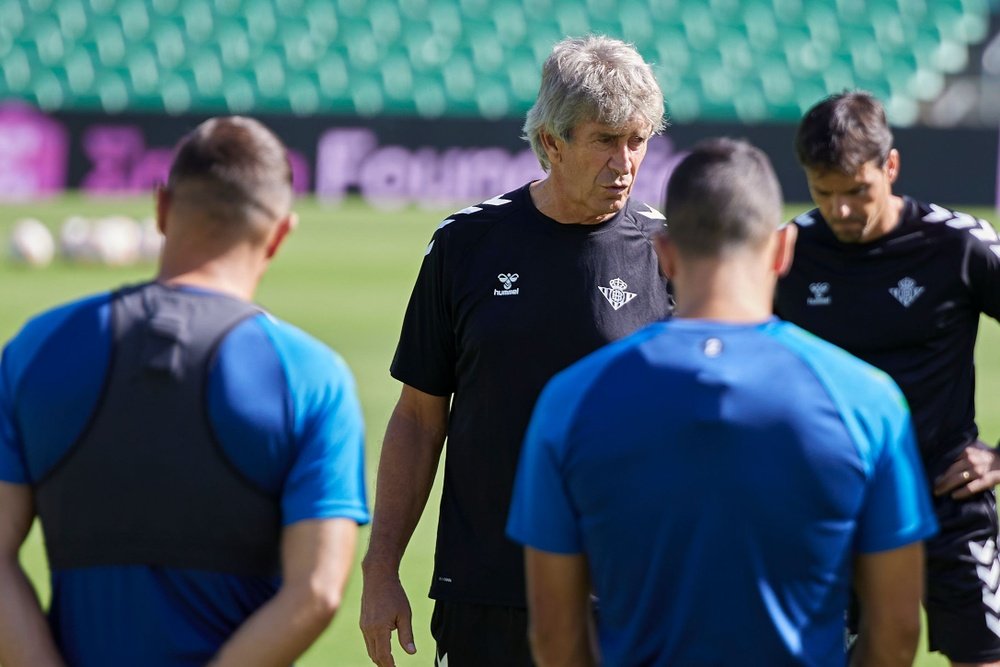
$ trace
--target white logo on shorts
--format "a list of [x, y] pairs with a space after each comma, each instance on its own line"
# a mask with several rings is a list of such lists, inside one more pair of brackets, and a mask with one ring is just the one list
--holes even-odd
[[982, 597], [984, 604], [987, 608], [985, 619], [987, 627], [1000, 638], [1000, 583], [1000, 559], [998, 559], [997, 546], [995, 540], [989, 539], [982, 545], [974, 541], [968, 542], [968, 547], [976, 563], [976, 572], [983, 584]]

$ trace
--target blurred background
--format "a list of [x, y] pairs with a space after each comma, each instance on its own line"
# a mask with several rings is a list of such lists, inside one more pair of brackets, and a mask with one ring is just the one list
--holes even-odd
[[[0, 317], [0, 340], [7, 340], [33, 312], [86, 293], [150, 277], [160, 241], [151, 222], [151, 189], [163, 180], [177, 139], [208, 116], [232, 113], [255, 115], [273, 128], [290, 147], [302, 223], [263, 282], [259, 302], [340, 350], [356, 373], [367, 420], [370, 497], [384, 427], [400, 388], [387, 374], [407, 297], [431, 232], [449, 212], [506, 191], [542, 174], [519, 131], [536, 94], [542, 63], [556, 40], [595, 31], [631, 41], [652, 65], [666, 97], [670, 128], [650, 144], [634, 195], [658, 206], [671, 169], [697, 139], [722, 134], [747, 138], [769, 153], [784, 188], [789, 218], [811, 207], [792, 149], [795, 124], [803, 112], [827, 94], [860, 86], [885, 102], [903, 160], [898, 190], [997, 222], [1000, 127], [1000, 0], [0, 0]], [[403, 564], [402, 577], [416, 614], [418, 657], [398, 658], [400, 665], [431, 664], [429, 584], [438, 493], [436, 488]], [[355, 575], [335, 623], [300, 665], [369, 665], [357, 625], [361, 579]], [[1000, 327], [984, 322], [977, 354], [981, 426], [990, 443], [1000, 437]], [[44, 554], [37, 530], [22, 555], [44, 600], [48, 594]], [[927, 667], [946, 663], [923, 652], [917, 664]]]

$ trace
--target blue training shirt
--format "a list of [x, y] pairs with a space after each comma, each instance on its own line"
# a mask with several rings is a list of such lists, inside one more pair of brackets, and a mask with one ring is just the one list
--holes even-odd
[[[295, 327], [262, 313], [241, 322], [225, 336], [209, 374], [206, 401], [212, 429], [230, 462], [252, 482], [280, 499], [283, 526], [309, 519], [348, 518], [361, 524], [369, 522], [364, 476], [364, 428], [354, 380], [344, 361], [326, 346]], [[202, 666], [248, 616], [276, 593], [281, 579], [151, 566], [117, 566], [53, 570], [50, 621], [60, 649], [69, 663], [81, 667], [129, 664], [158, 667]], [[111, 352], [111, 294], [100, 294], [48, 311], [31, 320], [5, 347], [0, 365], [0, 481], [26, 485], [41, 478], [57, 464], [83, 431], [102, 393]]]
[[587, 555], [594, 592], [599, 599], [598, 629], [604, 665], [844, 665], [844, 619], [854, 555], [897, 548], [930, 536], [937, 530], [906, 406], [899, 390], [885, 374], [792, 325], [774, 319], [752, 326], [683, 319], [654, 324], [589, 356], [555, 377], [541, 395], [525, 440], [507, 530], [512, 539], [541, 551]]

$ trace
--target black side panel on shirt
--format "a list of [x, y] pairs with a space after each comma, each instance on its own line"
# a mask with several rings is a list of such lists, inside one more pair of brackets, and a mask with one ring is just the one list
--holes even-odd
[[974, 349], [981, 312], [1000, 318], [1000, 242], [987, 221], [905, 197], [900, 225], [886, 236], [866, 244], [847, 244], [837, 241], [816, 209], [795, 219], [800, 228], [791, 272], [780, 281], [776, 303], [778, 314], [889, 373], [903, 391], [912, 411], [925, 466], [931, 479], [950, 465], [966, 443], [978, 437], [974, 417]]
[[630, 200], [622, 212], [600, 225], [563, 225], [538, 213], [526, 187], [456, 213], [434, 233], [411, 297], [391, 372], [395, 378], [424, 392], [441, 396], [454, 395], [449, 427], [432, 596], [437, 599], [524, 607], [524, 580], [521, 547], [505, 537], [505, 525], [521, 443], [538, 393], [554, 374], [599, 347], [669, 315], [672, 302], [665, 277], [661, 274], [650, 238], [665, 225], [662, 215], [647, 206]]
[[183, 292], [154, 283], [124, 289], [115, 295], [112, 312], [115, 343], [105, 393], [89, 426], [60, 463], [36, 486], [36, 497], [52, 568], [142, 564], [267, 576], [277, 574], [279, 567], [280, 508], [277, 499], [266, 496], [236, 471], [215, 441], [205, 409], [205, 388], [210, 366], [218, 344], [237, 323], [261, 311], [254, 305], [219, 294]]

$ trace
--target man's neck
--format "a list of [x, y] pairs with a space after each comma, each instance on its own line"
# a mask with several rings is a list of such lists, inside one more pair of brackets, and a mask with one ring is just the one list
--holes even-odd
[[737, 323], [756, 323], [765, 321], [773, 315], [773, 303], [774, 275], [737, 262], [722, 264], [706, 262], [689, 265], [673, 279], [678, 305], [673, 316], [678, 318]]

